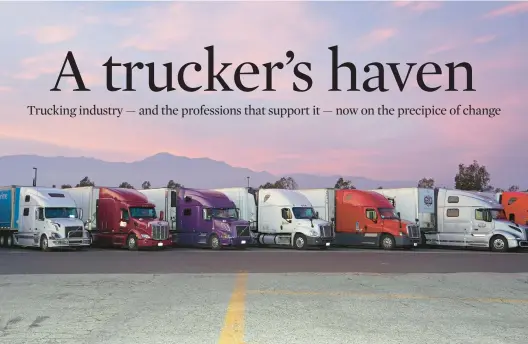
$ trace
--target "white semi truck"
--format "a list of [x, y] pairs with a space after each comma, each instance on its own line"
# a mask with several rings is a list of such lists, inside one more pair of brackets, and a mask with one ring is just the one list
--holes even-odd
[[372, 190], [383, 195], [391, 201], [403, 219], [415, 221], [420, 225], [422, 244], [427, 245], [489, 248], [493, 251], [503, 252], [509, 250], [528, 246], [528, 227], [516, 225], [507, 219], [502, 205], [488, 195], [480, 195], [473, 192], [440, 188], [433, 189], [413, 188], [403, 188], [399, 189], [382, 189]]
[[91, 243], [89, 233], [83, 229], [82, 211], [78, 209], [74, 200], [63, 190], [52, 188], [11, 186], [0, 188], [0, 246], [7, 247], [15, 246], [30, 247], [40, 247], [44, 252], [54, 248], [76, 248], [89, 247]]
[[299, 249], [305, 249], [309, 247], [319, 247], [324, 250], [331, 245], [334, 240], [335, 236], [331, 223], [317, 218], [316, 213], [312, 205], [306, 197], [295, 190], [275, 189], [263, 189], [257, 190], [242, 187], [238, 188], [232, 188], [214, 189], [223, 193], [232, 200], [240, 211], [240, 218], [250, 222], [252, 230], [252, 236], [259, 246], [274, 245], [289, 246]]

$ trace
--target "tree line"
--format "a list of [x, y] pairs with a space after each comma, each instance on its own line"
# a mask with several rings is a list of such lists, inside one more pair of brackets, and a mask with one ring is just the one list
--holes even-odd
[[[485, 166], [481, 166], [475, 159], [471, 165], [458, 164], [458, 172], [455, 176], [454, 180], [455, 184], [455, 189], [469, 191], [493, 192], [512, 191], [520, 191], [519, 185], [512, 185], [506, 189], [495, 187], [490, 184], [491, 179], [490, 175]], [[298, 189], [298, 183], [291, 177], [282, 177], [274, 182], [268, 182], [259, 186], [259, 189], [288, 189], [293, 190]], [[351, 180], [347, 180], [340, 176], [336, 182], [333, 188], [338, 189], [356, 189]], [[417, 182], [417, 187], [422, 188], [435, 188], [435, 182], [434, 178], [424, 177]], [[86, 176], [75, 187], [95, 186], [95, 183]], [[175, 189], [184, 186], [171, 179], [165, 187]], [[135, 189], [129, 182], [123, 182], [117, 187], [124, 188]], [[151, 185], [150, 181], [144, 181], [141, 186], [141, 189], [150, 189]], [[73, 187], [69, 184], [65, 184], [60, 187], [63, 189]], [[384, 189], [380, 185], [377, 189]]]

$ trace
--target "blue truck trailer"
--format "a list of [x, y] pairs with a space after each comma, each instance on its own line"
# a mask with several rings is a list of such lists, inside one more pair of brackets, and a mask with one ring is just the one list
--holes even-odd
[[27, 247], [39, 247], [44, 251], [54, 248], [67, 247], [90, 247], [91, 241], [88, 233], [84, 228], [81, 212], [77, 210], [75, 201], [61, 189], [38, 187], [8, 186], [10, 187], [0, 187], [0, 247], [22, 246]]

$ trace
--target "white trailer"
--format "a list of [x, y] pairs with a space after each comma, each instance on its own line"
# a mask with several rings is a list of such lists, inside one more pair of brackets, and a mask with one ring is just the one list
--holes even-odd
[[329, 247], [335, 238], [332, 226], [329, 222], [316, 218], [315, 211], [307, 198], [296, 190], [274, 189], [261, 189], [257, 191], [246, 188], [231, 188], [227, 189], [215, 189], [220, 191], [233, 201], [242, 215], [244, 220], [251, 221], [256, 218], [256, 224], [253, 235], [258, 244], [262, 246], [272, 245], [291, 246], [297, 249], [304, 249], [308, 247], [319, 247], [323, 249]]
[[76, 248], [89, 247], [91, 243], [89, 235], [83, 228], [82, 216], [83, 212], [77, 208], [75, 201], [64, 190], [53, 188], [12, 186], [0, 188], [0, 246], [40, 247], [44, 252], [54, 248]]

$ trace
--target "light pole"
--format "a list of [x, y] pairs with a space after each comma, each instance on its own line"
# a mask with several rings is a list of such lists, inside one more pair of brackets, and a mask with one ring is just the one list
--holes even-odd
[[36, 187], [37, 183], [37, 170], [39, 170], [35, 167], [33, 167], [34, 172], [33, 187]]
[[250, 177], [249, 176], [245, 177], [247, 178], [247, 187], [250, 188]]

